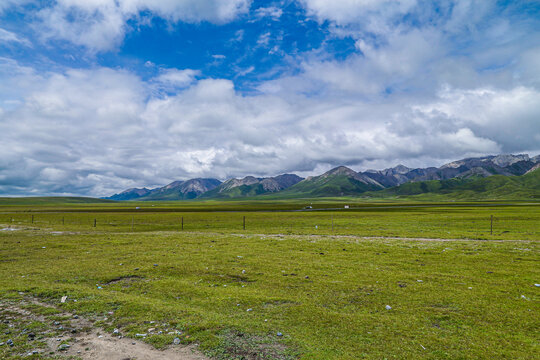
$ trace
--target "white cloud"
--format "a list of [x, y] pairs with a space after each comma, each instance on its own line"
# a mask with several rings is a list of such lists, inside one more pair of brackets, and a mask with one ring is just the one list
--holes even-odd
[[255, 16], [259, 18], [269, 17], [273, 19], [274, 20], [279, 20], [283, 13], [283, 10], [278, 7], [273, 6], [269, 7], [262, 7], [255, 10]]
[[91, 51], [97, 52], [111, 50], [118, 46], [123, 40], [127, 29], [127, 20], [132, 19], [138, 19], [140, 11], [149, 11], [152, 15], [161, 17], [172, 22], [181, 21], [191, 23], [198, 23], [202, 21], [208, 21], [214, 23], [225, 23], [233, 20], [238, 16], [248, 11], [251, 0], [182, 0], [178, 1], [164, 0], [59, 0], [51, 6], [40, 10], [39, 15], [41, 23], [35, 25], [44, 38], [50, 40], [65, 40], [87, 48]]
[[[394, 165], [401, 162], [428, 165], [466, 155], [538, 149], [540, 92], [527, 86], [509, 89], [487, 88], [463, 89], [449, 87], [440, 89], [431, 100], [400, 98], [384, 101], [361, 100], [354, 93], [330, 90], [323, 96], [315, 97], [287, 91], [249, 96], [238, 94], [232, 81], [220, 79], [196, 79], [192, 70], [165, 69], [157, 78], [181, 85], [169, 95], [154, 96], [155, 78], [147, 82], [127, 71], [104, 68], [41, 74], [8, 61], [0, 63], [0, 69], [5, 71], [3, 77], [12, 89], [11, 99], [19, 102], [9, 108], [0, 104], [0, 141], [8, 151], [0, 154], [0, 193], [27, 194], [33, 189], [33, 194], [84, 194], [101, 196], [134, 186], [158, 186], [175, 180], [201, 176], [273, 175], [284, 172], [298, 172], [305, 175], [337, 165], [344, 164], [358, 168], [372, 167], [377, 164]], [[7, 90], [0, 92], [1, 99], [8, 96]]]
[[365, 20], [368, 26], [374, 29], [385, 25], [378, 22], [381, 18], [385, 20], [399, 14], [405, 13], [417, 4], [417, 0], [342, 0], [338, 1], [316, 0], [299, 0], [306, 8], [309, 14], [314, 16], [321, 21], [328, 20], [333, 21], [340, 25], [345, 25], [353, 23], [357, 23], [361, 20]]
[[14, 7], [19, 7], [35, 1], [36, 0], [0, 0], [0, 14], [7, 9]]
[[196, 77], [200, 76], [201, 72], [197, 70], [187, 69], [183, 70], [173, 69], [166, 69], [162, 70], [161, 74], [153, 80], [166, 88], [171, 89], [186, 87], [195, 81]]
[[25, 46], [31, 46], [31, 44], [29, 40], [14, 33], [1, 28], [0, 29], [0, 44], [5, 43], [3, 44], [16, 43], [21, 44]]

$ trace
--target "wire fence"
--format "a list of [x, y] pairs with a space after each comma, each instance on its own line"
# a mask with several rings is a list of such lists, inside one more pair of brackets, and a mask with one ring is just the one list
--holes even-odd
[[252, 212], [246, 213], [224, 212], [162, 213], [70, 213], [5, 213], [0, 215], [0, 223], [3, 228], [24, 228], [38, 230], [78, 231], [133, 232], [166, 231], [180, 231], [189, 232], [206, 231], [230, 233], [235, 232], [242, 232], [268, 234], [324, 234], [399, 237], [470, 238], [475, 239], [504, 238], [540, 240], [540, 211], [517, 213], [508, 212], [500, 214], [491, 214], [484, 209], [480, 211], [455, 211], [448, 213], [441, 211], [417, 211], [413, 212], [401, 211], [350, 212], [346, 211], [324, 212]]

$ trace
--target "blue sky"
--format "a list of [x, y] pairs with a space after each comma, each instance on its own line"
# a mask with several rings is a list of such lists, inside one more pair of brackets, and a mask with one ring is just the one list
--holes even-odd
[[539, 1], [409, 0], [286, 0], [280, 1], [236, 0], [62, 0], [52, 1], [0, 0], [0, 139], [4, 149], [0, 157], [0, 195], [107, 195], [129, 187], [158, 186], [176, 180], [203, 176], [223, 179], [248, 175], [263, 176], [291, 172], [309, 176], [343, 164], [358, 170], [389, 167], [402, 163], [410, 167], [440, 165], [448, 160], [489, 154], [526, 152], [536, 156], [540, 151], [540, 9]]

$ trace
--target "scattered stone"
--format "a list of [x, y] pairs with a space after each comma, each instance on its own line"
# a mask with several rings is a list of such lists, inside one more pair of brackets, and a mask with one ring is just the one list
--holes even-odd
[[136, 337], [145, 337], [148, 335], [146, 334], [136, 334]]
[[417, 282], [422, 283], [424, 281], [422, 280], [417, 280]]
[[278, 333], [276, 334], [278, 337], [282, 337], [284, 335], [280, 332], [276, 332]]
[[253, 310], [250, 308], [246, 310], [248, 311], [246, 312], [251, 312]]
[[540, 287], [540, 284], [535, 284], [535, 287]]
[[242, 274], [245, 274], [246, 272], [246, 270], [242, 270]]
[[525, 300], [529, 300], [525, 295], [521, 295], [521, 298]]
[[179, 345], [181, 342], [181, 340], [177, 337], [175, 338], [174, 338], [173, 342], [175, 345]]
[[155, 328], [150, 328], [149, 327], [148, 332], [152, 332], [155, 331]]
[[132, 342], [132, 345], [136, 345], [136, 343], [134, 342]]
[[385, 308], [386, 310], [390, 310], [393, 308], [389, 305], [386, 305]]
[[65, 303], [67, 299], [67, 296], [63, 296], [61, 299], [61, 303]]
[[119, 334], [119, 329], [114, 329], [113, 332], [113, 334]]
[[73, 315], [73, 319], [78, 319], [79, 318], [78, 315]]
[[136, 271], [137, 271], [140, 269], [138, 268], [133, 269]]
[[36, 335], [33, 333], [29, 333], [28, 335], [28, 339], [30, 340], [34, 340]]
[[59, 321], [55, 321], [54, 324], [55, 325], [57, 326], [61, 324], [60, 323]]
[[70, 345], [66, 344], [62, 344], [58, 347], [58, 351], [67, 351], [70, 347]]
[[6, 343], [8, 345], [11, 347], [15, 346], [14, 345], [13, 341], [11, 340], [13, 339], [8, 339]]
[[155, 267], [156, 267], [159, 265], [157, 264], [152, 265]]
[[0, 346], [3, 346], [5, 343], [4, 342], [0, 342]]

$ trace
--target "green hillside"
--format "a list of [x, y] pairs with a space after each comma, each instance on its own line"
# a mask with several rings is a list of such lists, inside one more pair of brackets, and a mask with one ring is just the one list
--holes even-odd
[[497, 175], [484, 178], [469, 178], [467, 179], [459, 178], [447, 180], [437, 180], [408, 183], [395, 187], [379, 191], [366, 193], [365, 196], [376, 198], [401, 197], [411, 197], [421, 199], [447, 199], [468, 200], [491, 199], [540, 199], [540, 168], [530, 173], [520, 176], [507, 176]]
[[282, 195], [286, 197], [294, 196], [305, 197], [328, 197], [354, 195], [358, 195], [367, 191], [374, 191], [380, 189], [376, 185], [364, 183], [350, 176], [344, 175], [331, 175], [327, 176], [320, 176], [306, 179], [276, 195]]
[[169, 189], [171, 190], [154, 193], [151, 193], [139, 199], [135, 199], [138, 201], [168, 201], [185, 200], [189, 200], [194, 199], [199, 195], [195, 192], [189, 192], [183, 193], [177, 189]]
[[226, 199], [230, 198], [251, 197], [263, 194], [270, 193], [265, 190], [262, 184], [258, 183], [259, 184], [246, 185], [242, 185], [228, 189], [219, 192], [220, 188], [216, 188], [205, 193], [200, 196], [200, 198]]

